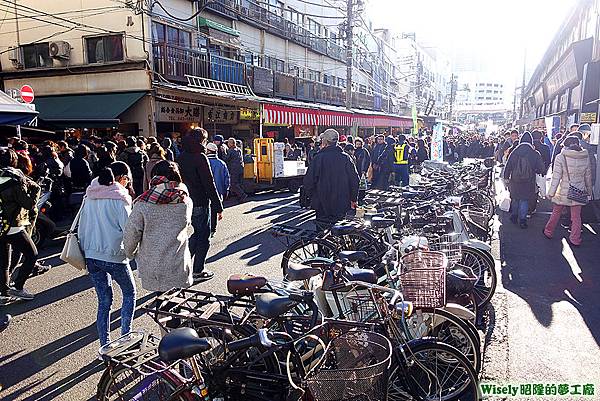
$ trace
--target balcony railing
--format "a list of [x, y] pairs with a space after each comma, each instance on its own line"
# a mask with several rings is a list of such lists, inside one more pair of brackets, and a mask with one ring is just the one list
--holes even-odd
[[191, 75], [209, 78], [209, 67], [210, 63], [208, 54], [195, 50], [172, 45], [164, 43], [153, 43], [153, 50], [154, 71], [160, 74], [165, 78], [169, 80], [181, 82], [186, 82], [185, 75]]
[[[153, 55], [154, 71], [166, 79], [178, 83], [187, 82], [186, 75], [190, 75], [211, 80], [251, 87], [255, 94], [266, 96], [273, 96], [279, 98], [336, 105], [345, 105], [345, 90], [340, 87], [307, 79], [257, 66], [247, 65], [240, 61], [227, 58], [192, 49], [179, 47], [164, 43], [153, 43]], [[354, 106], [372, 109], [374, 105], [373, 97], [357, 92], [353, 96]]]
[[184, 48], [164, 43], [153, 43], [153, 53], [154, 71], [170, 81], [181, 82], [187, 82], [186, 75], [190, 75], [213, 80], [241, 85], [246, 85], [246, 68], [245, 64], [239, 61], [188, 48]]
[[244, 22], [262, 29], [274, 34], [293, 41], [299, 44], [310, 48], [315, 51], [340, 61], [344, 60], [345, 56], [341, 46], [329, 40], [319, 37], [311, 32], [280, 15], [270, 11], [266, 8], [258, 5], [254, 2], [246, 0], [215, 0], [210, 2], [206, 6], [208, 9], [223, 15], [240, 17]]

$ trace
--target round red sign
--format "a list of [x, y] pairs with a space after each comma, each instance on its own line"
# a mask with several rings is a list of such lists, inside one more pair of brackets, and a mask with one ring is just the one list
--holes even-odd
[[28, 85], [23, 85], [20, 90], [21, 95], [21, 99], [26, 103], [32, 103], [34, 99], [34, 92], [32, 87]]

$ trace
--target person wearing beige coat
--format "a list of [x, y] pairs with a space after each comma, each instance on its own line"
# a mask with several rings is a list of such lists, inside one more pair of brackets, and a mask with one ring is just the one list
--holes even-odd
[[569, 186], [572, 185], [579, 189], [587, 191], [589, 201], [592, 188], [591, 167], [587, 150], [581, 148], [578, 137], [570, 136], [565, 140], [563, 150], [555, 159], [551, 184], [547, 196], [554, 204], [552, 214], [549, 219], [544, 230], [544, 235], [551, 240], [555, 229], [559, 221], [561, 213], [565, 206], [570, 207], [571, 217], [571, 232], [569, 239], [572, 245], [579, 246], [581, 243], [581, 209], [585, 204], [573, 200], [568, 198]]
[[156, 165], [155, 175], [150, 183], [150, 188], [141, 195], [135, 202], [127, 224], [125, 228], [123, 240], [125, 253], [129, 258], [135, 258], [143, 288], [149, 291], [163, 292], [173, 288], [187, 288], [193, 284], [192, 273], [192, 260], [188, 245], [189, 238], [193, 233], [193, 228], [191, 223], [193, 204], [186, 187], [182, 182], [177, 165], [173, 162], [163, 160]]

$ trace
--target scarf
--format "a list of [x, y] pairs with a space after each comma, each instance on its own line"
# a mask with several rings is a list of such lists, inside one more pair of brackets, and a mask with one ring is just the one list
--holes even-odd
[[184, 184], [180, 184], [174, 181], [170, 181], [164, 176], [154, 176], [150, 183], [150, 188], [139, 196], [136, 201], [146, 202], [156, 204], [166, 204], [183, 203], [188, 195], [187, 188]]

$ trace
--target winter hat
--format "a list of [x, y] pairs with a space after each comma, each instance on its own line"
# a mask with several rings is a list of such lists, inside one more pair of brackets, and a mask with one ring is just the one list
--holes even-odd
[[340, 137], [338, 132], [334, 129], [331, 128], [326, 130], [321, 134], [319, 138], [320, 138], [321, 142], [330, 143], [336, 143], [339, 141]]
[[213, 141], [220, 141], [222, 143], [224, 140], [223, 136], [221, 135], [215, 135]]
[[347, 137], [344, 135], [340, 135], [339, 138], [339, 142], [345, 142], [347, 141]]
[[582, 132], [586, 131], [591, 132], [591, 126], [589, 124], [585, 123], [580, 125], [578, 131]]
[[522, 134], [521, 138], [519, 143], [524, 143], [533, 144], [533, 139], [531, 134], [527, 131], [526, 132]]
[[208, 143], [206, 146], [206, 147], [208, 151], [216, 153], [218, 150], [218, 148], [216, 144], [212, 143]]

